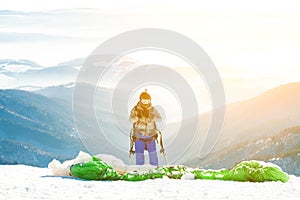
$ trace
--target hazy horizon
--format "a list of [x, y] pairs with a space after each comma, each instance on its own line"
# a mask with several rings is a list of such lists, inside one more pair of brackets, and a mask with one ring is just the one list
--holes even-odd
[[[286, 83], [300, 81], [299, 76], [300, 61], [297, 54], [300, 50], [300, 28], [298, 24], [300, 17], [298, 10], [300, 2], [293, 0], [283, 2], [270, 0], [261, 2], [257, 0], [247, 3], [243, 3], [236, 0], [232, 0], [224, 2], [217, 0], [203, 3], [199, 1], [186, 1], [181, 3], [170, 1], [161, 2], [157, 0], [149, 2], [131, 1], [126, 3], [120, 0], [107, 2], [90, 0], [84, 2], [80, 1], [64, 2], [56, 0], [50, 2], [29, 1], [22, 3], [13, 0], [2, 2], [0, 12], [0, 59], [28, 59], [36, 62], [46, 67], [54, 66], [58, 63], [82, 57], [86, 57], [100, 44], [111, 37], [129, 30], [141, 28], [158, 28], [169, 29], [183, 34], [195, 41], [204, 49], [213, 61], [220, 74], [224, 84], [227, 102], [234, 102], [247, 99], [258, 95], [270, 89]], [[142, 62], [150, 64], [154, 63], [165, 64], [176, 68], [192, 80], [194, 75], [189, 75], [189, 70], [183, 69], [184, 65], [181, 60], [171, 56], [160, 55], [156, 53], [137, 53], [134, 58]], [[8, 87], [15, 82], [13, 78], [0, 74], [2, 88]], [[199, 93], [201, 98], [204, 93]]]

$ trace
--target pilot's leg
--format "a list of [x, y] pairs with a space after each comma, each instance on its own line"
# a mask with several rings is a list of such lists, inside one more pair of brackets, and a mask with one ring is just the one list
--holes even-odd
[[148, 144], [147, 145], [148, 148], [147, 149], [149, 153], [149, 158], [151, 166], [152, 165], [158, 166], [158, 158], [156, 150], [156, 142], [157, 141], [153, 140]]
[[144, 156], [144, 142], [140, 141], [141, 140], [136, 140], [135, 143], [135, 147], [136, 161], [136, 165], [144, 165], [145, 161]]

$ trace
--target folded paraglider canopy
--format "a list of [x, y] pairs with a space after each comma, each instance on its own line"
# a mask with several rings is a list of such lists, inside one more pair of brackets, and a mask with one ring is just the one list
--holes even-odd
[[76, 164], [71, 167], [71, 175], [80, 178], [90, 180], [115, 180], [138, 181], [149, 179], [153, 179], [167, 177], [173, 179], [182, 179], [183, 176], [187, 174], [193, 174], [195, 179], [223, 180], [240, 181], [260, 182], [269, 181], [276, 181], [287, 182], [289, 179], [289, 175], [282, 171], [280, 167], [276, 165], [259, 161], [252, 160], [250, 161], [244, 161], [235, 165], [232, 169], [212, 170], [195, 169], [180, 165], [168, 166], [161, 166], [141, 172], [132, 172], [121, 174], [117, 172], [114, 168], [103, 161], [97, 157], [92, 157], [92, 161], [81, 163]]

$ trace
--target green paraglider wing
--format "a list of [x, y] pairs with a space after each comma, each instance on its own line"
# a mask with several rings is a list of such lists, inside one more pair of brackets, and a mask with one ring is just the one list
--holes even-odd
[[290, 179], [289, 178], [288, 174], [284, 173], [278, 166], [272, 164], [272, 165], [259, 161], [244, 161], [234, 166], [230, 171], [231, 180], [240, 181], [260, 182], [269, 181], [279, 181], [286, 182]]
[[215, 180], [232, 180], [230, 174], [229, 170], [225, 169], [219, 170], [207, 170], [197, 169], [192, 172], [194, 175], [196, 180], [197, 179]]
[[89, 180], [119, 180], [121, 177], [112, 167], [96, 157], [92, 157], [92, 161], [84, 163], [80, 163], [72, 166], [71, 169], [71, 174], [76, 177]]
[[117, 180], [136, 181], [140, 181], [144, 180], [151, 179], [161, 178], [165, 176], [172, 179], [181, 179], [184, 174], [190, 173], [194, 174], [195, 179], [221, 180], [244, 181], [256, 182], [273, 181], [277, 181], [286, 182], [289, 180], [289, 176], [284, 172], [278, 166], [269, 164], [259, 161], [244, 161], [236, 165], [230, 170], [226, 169], [216, 170], [211, 170], [195, 169], [189, 168], [185, 166], [180, 165], [170, 166], [162, 166], [158, 167], [154, 170], [150, 170], [143, 172], [128, 173], [121, 175], [116, 172], [112, 167], [103, 161], [96, 157], [93, 157], [92, 161], [84, 163], [80, 163], [72, 166], [71, 169], [71, 174], [76, 177], [89, 180]]
[[259, 161], [252, 160], [250, 161], [244, 161], [236, 165], [230, 170], [225, 169], [216, 171], [212, 170], [193, 170], [196, 179], [200, 179], [221, 180], [244, 181], [254, 182], [275, 181], [287, 182], [289, 180], [289, 176], [278, 167], [278, 166], [269, 164]]

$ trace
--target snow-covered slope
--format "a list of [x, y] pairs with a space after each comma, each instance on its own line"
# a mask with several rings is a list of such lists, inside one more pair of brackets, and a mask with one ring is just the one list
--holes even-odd
[[248, 182], [219, 181], [199, 180], [183, 180], [161, 179], [149, 180], [138, 182], [116, 181], [84, 181], [80, 179], [69, 177], [57, 177], [53, 176], [50, 170], [46, 168], [40, 168], [22, 165], [0, 165], [0, 172], [1, 176], [0, 183], [0, 199], [14, 200], [35, 199], [63, 200], [86, 199], [120, 199], [124, 200], [129, 199], [168, 199], [172, 200], [193, 199], [212, 199], [216, 200], [223, 199], [249, 200], [258, 199], [270, 199], [274, 200], [291, 199], [300, 199], [300, 188], [299, 190], [300, 181], [300, 177], [291, 176], [287, 183], [275, 182], [254, 183]]

